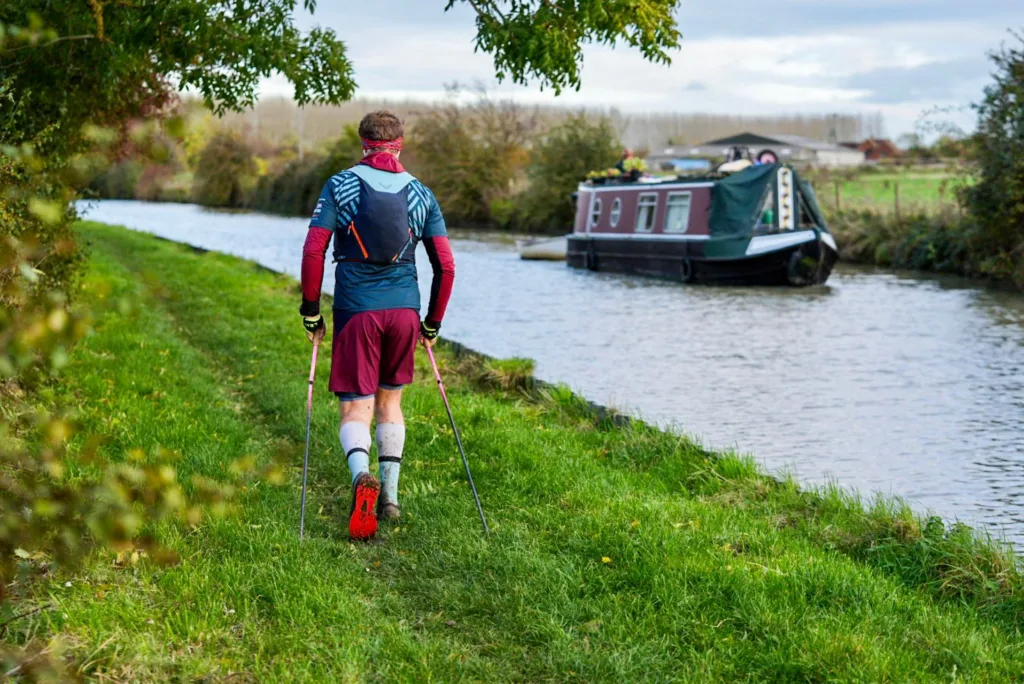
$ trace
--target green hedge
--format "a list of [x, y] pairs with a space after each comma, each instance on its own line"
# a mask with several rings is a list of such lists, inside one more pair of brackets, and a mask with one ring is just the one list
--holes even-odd
[[831, 217], [829, 224], [839, 243], [844, 260], [897, 268], [906, 268], [973, 276], [994, 276], [984, 269], [985, 253], [977, 249], [977, 226], [970, 216], [952, 209], [936, 214], [922, 212], [904, 215], [866, 211], [839, 212]]
[[256, 210], [286, 215], [305, 216], [312, 212], [322, 189], [327, 180], [336, 173], [357, 163], [361, 156], [361, 146], [356, 126], [351, 124], [345, 126], [342, 136], [329, 147], [326, 153], [309, 154], [301, 160], [293, 159], [284, 163], [275, 170], [260, 178], [249, 206]]

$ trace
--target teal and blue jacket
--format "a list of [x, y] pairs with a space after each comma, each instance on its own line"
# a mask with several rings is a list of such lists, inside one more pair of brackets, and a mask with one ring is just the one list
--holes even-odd
[[309, 317], [318, 313], [325, 255], [330, 239], [334, 239], [335, 282], [334, 309], [346, 313], [407, 308], [419, 310], [421, 305], [415, 261], [416, 244], [423, 243], [434, 271], [427, 321], [440, 325], [454, 281], [454, 264], [442, 213], [432, 192], [399, 165], [394, 157], [384, 152], [366, 157], [359, 165], [336, 174], [324, 186], [312, 217], [303, 252], [302, 277], [303, 302], [301, 312]]

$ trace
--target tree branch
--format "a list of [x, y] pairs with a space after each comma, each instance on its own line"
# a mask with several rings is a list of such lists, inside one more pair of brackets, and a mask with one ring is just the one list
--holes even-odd
[[93, 12], [94, 19], [97, 25], [97, 33], [100, 40], [105, 40], [104, 27], [104, 21], [103, 10], [106, 3], [102, 0], [88, 0], [90, 6]]
[[[482, 0], [482, 3], [491, 9], [500, 19], [502, 24], [507, 23], [507, 19], [494, 0]], [[483, 18], [492, 16], [485, 8], [481, 8], [480, 3], [478, 0], [465, 0], [472, 7], [479, 17]]]
[[72, 41], [78, 41], [94, 39], [98, 39], [98, 36], [91, 34], [82, 34], [84, 35], [68, 36], [56, 38], [48, 42], [36, 45], [31, 44], [16, 48], [4, 50], [0, 48], [0, 54], [10, 54], [33, 48], [42, 48], [49, 47], [58, 43]]

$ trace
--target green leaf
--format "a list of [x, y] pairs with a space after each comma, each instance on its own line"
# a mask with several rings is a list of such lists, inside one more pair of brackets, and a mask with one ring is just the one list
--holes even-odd
[[56, 224], [60, 222], [64, 214], [64, 209], [60, 203], [54, 201], [46, 200], [36, 197], [29, 199], [28, 208], [30, 213], [44, 223], [49, 224]]

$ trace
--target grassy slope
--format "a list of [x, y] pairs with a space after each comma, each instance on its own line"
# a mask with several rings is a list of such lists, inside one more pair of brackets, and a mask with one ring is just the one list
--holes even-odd
[[[314, 419], [308, 539], [301, 547], [296, 538], [298, 485], [309, 347], [297, 326], [295, 282], [226, 256], [204, 253], [124, 230], [87, 223], [82, 229], [94, 252], [82, 302], [98, 308], [97, 333], [80, 344], [57, 395], [80, 406], [85, 426], [106, 436], [108, 457], [120, 459], [128, 448], [180, 450], [179, 476], [222, 474], [227, 463], [248, 454], [264, 462], [280, 451], [291, 459], [286, 487], [250, 486], [236, 516], [187, 532], [161, 531], [184, 560], [170, 569], [142, 563], [119, 570], [105, 557], [69, 589], [58, 579], [48, 590], [57, 607], [21, 621], [19, 639], [62, 633], [83, 672], [145, 679], [245, 673], [263, 680], [677, 680], [1000, 680], [1024, 671], [1023, 607], [1020, 577], [1000, 554], [961, 530], [923, 529], [906, 511], [889, 505], [866, 511], [836, 494], [808, 494], [760, 475], [747, 461], [707, 453], [687, 440], [637, 424], [623, 428], [596, 421], [570, 393], [555, 389], [536, 395], [481, 387], [488, 380], [509, 380], [508, 368], [442, 355], [460, 427], [495, 534], [483, 540], [435, 387], [421, 365], [406, 402], [409, 431], [401, 491], [407, 519], [378, 544], [353, 545], [344, 538], [348, 475], [337, 444], [336, 405], [324, 387], [329, 361], [321, 358]], [[127, 316], [110, 303], [126, 296], [140, 302]]]

